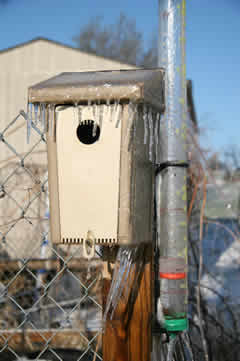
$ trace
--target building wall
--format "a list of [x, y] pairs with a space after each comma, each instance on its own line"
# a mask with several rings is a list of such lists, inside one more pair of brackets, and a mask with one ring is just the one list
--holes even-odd
[[[25, 112], [27, 108], [27, 97], [28, 87], [63, 72], [75, 72], [101, 70], [131, 69], [135, 67], [132, 66], [89, 54], [45, 40], [37, 40], [15, 48], [0, 53], [0, 131], [11, 122], [22, 108]], [[19, 130], [14, 133], [12, 128], [12, 132], [8, 139], [22, 154], [30, 148], [26, 141], [26, 129], [21, 132]], [[0, 147], [0, 161], [10, 156], [4, 147]], [[16, 123], [17, 128], [21, 125], [26, 128], [24, 120], [22, 117]], [[46, 162], [45, 157], [42, 161], [41, 156], [33, 161]], [[33, 139], [30, 145], [33, 145]]]

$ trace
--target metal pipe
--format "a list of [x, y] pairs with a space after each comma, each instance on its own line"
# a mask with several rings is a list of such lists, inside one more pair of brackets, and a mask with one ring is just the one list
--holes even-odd
[[[158, 66], [165, 68], [165, 96], [166, 108], [161, 120], [159, 151], [160, 157], [159, 172], [156, 179], [157, 227], [158, 231], [159, 261], [160, 302], [163, 313], [165, 326], [171, 332], [181, 331], [187, 327], [186, 315], [187, 311], [187, 200], [186, 194], [187, 172], [187, 121], [186, 88], [185, 45], [185, 0], [159, 0], [159, 53]], [[161, 320], [161, 314], [157, 318]]]

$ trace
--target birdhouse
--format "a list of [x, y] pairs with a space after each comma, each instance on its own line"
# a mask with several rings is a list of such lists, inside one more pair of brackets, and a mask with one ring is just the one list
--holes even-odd
[[64, 73], [31, 87], [29, 93], [30, 114], [28, 118], [31, 123], [35, 113], [36, 120], [42, 119], [47, 141], [50, 205], [51, 241], [56, 244], [81, 244], [90, 236], [96, 244], [123, 244], [132, 245], [152, 241], [154, 192], [154, 171], [157, 152], [160, 114], [163, 108], [163, 71], [159, 69], [145, 70], [105, 71], [81, 73]]

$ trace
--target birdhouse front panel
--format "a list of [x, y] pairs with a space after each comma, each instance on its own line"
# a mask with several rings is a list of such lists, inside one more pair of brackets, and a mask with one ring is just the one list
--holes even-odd
[[[78, 113], [78, 109], [72, 106], [62, 109], [56, 109], [57, 119], [57, 128], [56, 137], [58, 180], [61, 238], [63, 242], [78, 240], [84, 240], [89, 230], [99, 242], [112, 241], [117, 241], [120, 164], [121, 125], [116, 129], [114, 122], [106, 121], [102, 123], [101, 130], [96, 122], [94, 123], [92, 112], [90, 107], [81, 107], [82, 115], [82, 119], [79, 124]], [[107, 117], [108, 110], [107, 106], [98, 106], [103, 113], [103, 117]], [[96, 134], [92, 134], [95, 130]], [[96, 123], [96, 129], [94, 129]]]

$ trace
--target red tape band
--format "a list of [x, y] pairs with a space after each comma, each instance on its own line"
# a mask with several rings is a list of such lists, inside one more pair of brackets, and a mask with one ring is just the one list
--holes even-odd
[[181, 273], [166, 273], [160, 272], [159, 275], [160, 278], [163, 278], [173, 280], [183, 279], [186, 278], [186, 274], [185, 272]]

